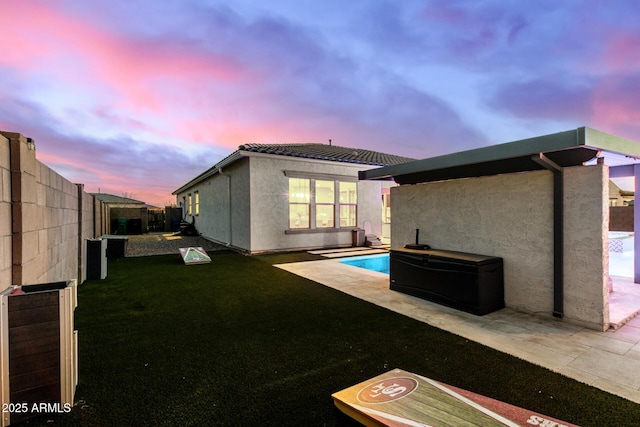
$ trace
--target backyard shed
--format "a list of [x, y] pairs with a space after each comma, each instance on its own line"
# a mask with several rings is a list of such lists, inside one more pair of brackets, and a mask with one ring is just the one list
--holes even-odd
[[[392, 179], [401, 186], [391, 189], [391, 214], [394, 219], [391, 228], [391, 247], [398, 247], [412, 241], [415, 230], [420, 228], [423, 241], [438, 249], [484, 254], [504, 258], [505, 306], [528, 312], [549, 314], [593, 329], [604, 330], [609, 329], [609, 266], [608, 243], [609, 219], [609, 178], [615, 176], [634, 176], [637, 183], [640, 176], [640, 166], [635, 159], [640, 157], [640, 144], [588, 128], [582, 127], [574, 130], [405, 163], [361, 172], [359, 178], [367, 180]], [[640, 270], [639, 251], [636, 246], [636, 283]]]
[[159, 209], [149, 205], [141, 201], [126, 197], [103, 193], [90, 193], [97, 199], [103, 202], [106, 210], [104, 214], [105, 220], [108, 225], [109, 234], [136, 234], [147, 233], [149, 226], [149, 210], [156, 211]]
[[215, 242], [250, 253], [344, 246], [351, 246], [354, 241], [353, 229], [363, 229], [368, 234], [383, 238], [389, 235], [389, 219], [385, 212], [385, 204], [388, 200], [389, 188], [396, 185], [390, 182], [358, 181], [358, 172], [375, 167], [398, 164], [414, 159], [366, 150], [343, 147], [328, 144], [246, 144], [173, 192], [177, 199], [177, 204], [183, 208], [183, 219], [194, 225], [200, 235]]

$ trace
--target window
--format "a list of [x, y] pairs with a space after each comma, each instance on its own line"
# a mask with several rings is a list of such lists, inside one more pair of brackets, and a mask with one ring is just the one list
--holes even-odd
[[197, 190], [194, 194], [195, 198], [195, 215], [199, 215], [199, 193]]
[[310, 228], [310, 188], [310, 180], [302, 178], [289, 178], [289, 226], [291, 229]]
[[193, 202], [191, 194], [188, 194], [187, 209], [187, 211], [188, 215], [192, 215], [193, 209], [192, 210], [193, 205], [192, 202]]
[[391, 217], [390, 204], [390, 194], [388, 193], [383, 193], [382, 196], [382, 222], [386, 224], [391, 222], [390, 215]]
[[355, 227], [357, 222], [357, 183], [353, 181], [342, 181], [338, 179], [334, 179], [329, 175], [324, 175], [320, 178], [302, 178], [294, 176], [289, 176], [289, 229], [336, 229], [342, 227]]
[[334, 189], [335, 185], [334, 181], [316, 180], [315, 183], [316, 218], [316, 228], [321, 228], [334, 227], [335, 195]]
[[340, 226], [343, 227], [349, 226], [351, 227], [356, 226], [357, 196], [357, 186], [356, 182], [339, 182], [340, 195], [339, 199], [340, 207]]

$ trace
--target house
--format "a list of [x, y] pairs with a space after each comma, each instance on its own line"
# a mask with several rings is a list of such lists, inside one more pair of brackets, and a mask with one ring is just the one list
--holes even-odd
[[173, 192], [183, 210], [184, 220], [194, 224], [200, 235], [215, 242], [250, 253], [332, 247], [351, 246], [354, 239], [354, 229], [362, 229], [371, 234], [384, 238], [389, 236], [389, 217], [383, 211], [384, 202], [388, 206], [389, 190], [394, 184], [390, 182], [358, 181], [358, 172], [375, 167], [400, 164], [414, 159], [367, 150], [343, 147], [326, 144], [244, 144], [231, 154]]
[[[393, 178], [400, 186], [391, 189], [391, 247], [400, 247], [413, 241], [415, 230], [420, 229], [421, 241], [435, 248], [503, 257], [504, 262], [504, 294], [506, 307], [537, 314], [544, 313], [593, 329], [606, 330], [611, 326], [609, 289], [609, 178], [632, 177], [640, 183], [640, 144], [588, 128], [582, 127], [573, 130], [365, 171], [360, 174], [360, 179], [373, 180]], [[640, 239], [635, 239], [635, 282], [640, 283]], [[635, 224], [640, 224], [640, 209], [634, 212]]]
[[148, 231], [149, 224], [149, 212], [159, 209], [145, 203], [145, 202], [122, 196], [118, 196], [105, 193], [89, 193], [96, 198], [103, 202], [105, 211], [102, 216], [105, 220], [104, 230], [108, 230], [112, 234], [140, 234]]
[[623, 207], [632, 206], [634, 202], [634, 191], [622, 190], [613, 180], [609, 180], [609, 205], [612, 207]]
[[623, 190], [612, 180], [610, 180], [609, 195], [610, 214], [609, 231], [626, 232], [633, 232], [634, 226], [634, 191]]

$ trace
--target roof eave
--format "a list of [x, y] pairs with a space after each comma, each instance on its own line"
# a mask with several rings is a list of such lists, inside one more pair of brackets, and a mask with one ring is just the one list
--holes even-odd
[[[484, 147], [415, 161], [381, 168], [369, 171], [363, 171], [361, 179], [382, 179], [396, 176], [422, 172], [428, 170], [442, 169], [462, 166], [522, 156], [539, 152], [553, 151], [565, 148], [569, 145], [577, 145], [578, 139], [577, 130], [573, 130], [555, 134]], [[536, 144], [536, 150], [532, 152], [530, 148], [530, 144]]]
[[360, 174], [360, 179], [377, 180], [393, 178], [399, 183], [404, 184], [450, 179], [544, 169], [532, 159], [541, 152], [562, 166], [579, 165], [597, 156], [599, 151], [610, 151], [640, 157], [640, 144], [585, 127], [573, 130], [486, 147], [425, 159], [398, 165], [363, 171]]
[[602, 132], [591, 128], [581, 128], [584, 132], [583, 140], [585, 146], [587, 146], [603, 151], [611, 152], [629, 156], [631, 157], [640, 158], [640, 143], [620, 137]]
[[241, 158], [246, 156], [246, 152], [239, 150], [237, 150], [231, 154], [223, 159], [219, 162], [196, 177], [171, 193], [172, 195], [176, 195], [183, 192], [196, 185], [208, 178], [218, 173], [224, 168], [235, 162]]

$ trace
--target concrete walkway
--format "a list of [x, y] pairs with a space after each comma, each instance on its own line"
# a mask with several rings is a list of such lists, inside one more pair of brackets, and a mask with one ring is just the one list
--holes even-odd
[[275, 265], [277, 267], [367, 301], [520, 358], [634, 402], [640, 403], [640, 318], [633, 319], [616, 331], [599, 332], [572, 325], [555, 318], [533, 316], [505, 309], [483, 316], [473, 315], [390, 290], [388, 275], [340, 263], [335, 259]]

